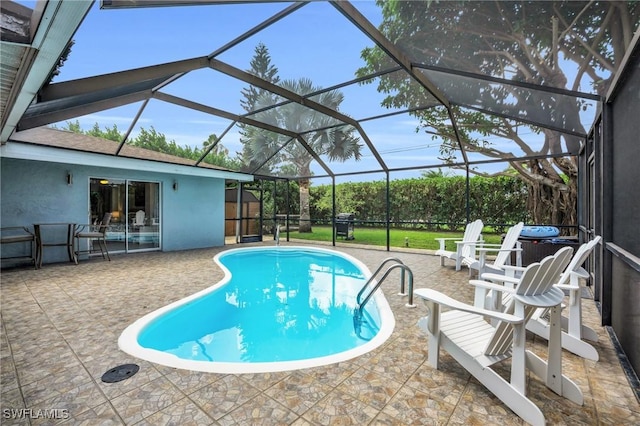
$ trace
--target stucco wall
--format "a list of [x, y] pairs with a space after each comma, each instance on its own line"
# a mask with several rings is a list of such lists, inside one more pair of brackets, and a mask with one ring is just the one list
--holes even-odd
[[169, 251], [218, 246], [224, 245], [224, 231], [225, 205], [224, 179], [210, 179], [199, 177], [187, 176], [175, 177], [179, 187], [175, 192], [172, 188], [173, 179], [171, 175], [163, 186], [163, 198], [161, 199], [163, 215], [163, 227], [162, 234], [164, 250]]
[[[220, 179], [95, 167], [1, 158], [0, 220], [1, 226], [27, 226], [32, 230], [34, 223], [68, 222], [75, 223], [87, 223], [89, 213], [89, 198], [88, 190], [90, 177], [100, 177], [159, 182], [161, 187], [162, 233], [162, 250], [167, 251], [219, 246], [224, 245], [224, 179]], [[44, 253], [44, 263], [69, 261], [64, 247], [48, 247]], [[64, 230], [60, 229], [51, 230], [50, 238], [64, 239]], [[67, 171], [73, 175], [73, 183], [69, 186], [66, 181]], [[177, 191], [172, 188], [174, 180], [178, 183]]]

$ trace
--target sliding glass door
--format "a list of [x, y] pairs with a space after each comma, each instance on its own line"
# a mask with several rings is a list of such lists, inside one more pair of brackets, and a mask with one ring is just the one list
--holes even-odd
[[160, 248], [160, 223], [159, 200], [159, 183], [134, 181], [128, 181], [128, 198], [127, 207], [128, 228], [127, 237], [128, 251], [138, 250], [155, 249]]
[[161, 247], [160, 234], [161, 219], [160, 212], [160, 184], [156, 182], [130, 181], [120, 179], [100, 178], [90, 178], [90, 209], [89, 216], [91, 223], [98, 223], [110, 214], [110, 220], [106, 238], [109, 252], [126, 252], [148, 250], [157, 250]]

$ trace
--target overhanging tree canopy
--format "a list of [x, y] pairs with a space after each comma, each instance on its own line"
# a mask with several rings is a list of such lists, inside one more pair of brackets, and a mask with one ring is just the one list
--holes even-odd
[[[640, 8], [636, 2], [617, 1], [611, 2], [495, 2], [473, 1], [440, 2], [388, 1], [379, 3], [383, 11], [379, 23], [365, 3], [325, 2], [272, 3], [273, 13], [260, 23], [204, 55], [106, 74], [50, 84], [42, 89], [17, 126], [19, 130], [60, 122], [87, 114], [134, 105], [130, 128], [121, 142], [126, 144], [142, 118], [153, 115], [154, 109], [168, 106], [223, 120], [223, 130], [209, 129], [207, 135], [216, 134], [226, 148], [236, 133], [272, 134], [279, 143], [269, 147], [263, 161], [241, 165], [239, 170], [259, 175], [303, 179], [311, 177], [332, 177], [374, 172], [389, 173], [446, 166], [481, 171], [494, 161], [511, 167], [549, 187], [565, 192], [560, 174], [573, 175], [576, 167], [571, 157], [578, 153], [600, 105], [603, 91], [629, 45], [638, 26]], [[292, 79], [275, 80], [249, 72], [249, 62], [234, 65], [227, 54], [247, 43], [263, 42], [269, 47], [269, 37], [297, 28], [297, 33], [289, 33], [290, 42], [304, 45], [311, 52], [320, 48], [312, 43], [329, 43], [333, 31], [344, 37], [364, 39], [362, 67], [348, 71], [355, 77], [325, 86], [284, 84]], [[360, 139], [362, 161], [340, 164], [327, 152], [315, 151], [310, 139], [315, 134], [337, 128]], [[269, 93], [249, 109], [223, 107], [221, 96], [188, 96], [180, 84], [192, 78], [211, 87], [234, 86], [239, 100], [248, 86], [254, 93]], [[312, 159], [308, 175], [289, 175], [285, 157], [277, 154], [286, 147], [308, 152]], [[185, 1], [112, 0], [101, 3], [104, 8], [180, 5]], [[223, 13], [222, 7], [252, 8], [254, 2], [200, 1], [201, 14]], [[318, 58], [316, 65], [328, 70], [341, 66], [340, 44], [334, 44], [335, 55]], [[294, 26], [294, 20], [307, 21], [316, 13], [324, 18], [325, 33], [318, 38], [319, 25]], [[285, 116], [314, 116], [319, 119], [304, 124], [292, 120], [273, 120]], [[338, 90], [346, 100], [339, 106], [323, 102]], [[395, 129], [397, 122], [419, 119], [410, 131]], [[358, 99], [371, 99], [372, 92], [387, 93], [376, 103], [358, 104]]]

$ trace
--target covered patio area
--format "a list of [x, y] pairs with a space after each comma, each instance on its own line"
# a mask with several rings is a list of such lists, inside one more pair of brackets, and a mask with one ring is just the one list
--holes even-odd
[[[68, 422], [72, 424], [184, 425], [279, 424], [303, 425], [324, 424], [523, 424], [522, 420], [443, 351], [440, 371], [427, 364], [427, 338], [415, 324], [427, 311], [420, 300], [416, 309], [405, 308], [406, 298], [398, 296], [398, 279], [389, 279], [381, 287], [395, 314], [396, 328], [387, 342], [374, 351], [347, 362], [304, 370], [263, 374], [226, 375], [178, 370], [136, 359], [119, 350], [116, 342], [123, 329], [146, 313], [214, 284], [224, 275], [211, 259], [225, 247], [174, 252], [152, 252], [131, 256], [114, 256], [111, 262], [89, 261], [77, 265], [55, 264], [36, 270], [28, 268], [3, 271], [1, 287], [1, 401], [3, 409], [3, 424], [48, 424]], [[534, 375], [528, 378], [528, 393], [552, 424], [590, 425], [601, 424], [639, 424], [640, 408], [619, 361], [618, 356], [593, 300], [584, 300], [584, 321], [598, 332], [600, 340], [595, 344], [601, 359], [595, 363], [563, 351], [563, 371], [579, 385], [584, 395], [584, 406], [578, 406], [548, 390]], [[372, 272], [388, 256], [398, 257], [413, 270], [415, 287], [430, 287], [470, 303], [474, 297], [466, 271], [456, 273], [452, 267], [441, 267], [438, 258], [427, 252], [396, 250], [392, 252], [360, 247], [336, 248], [363, 261]], [[112, 385], [101, 381], [101, 376], [112, 367], [129, 363], [140, 365], [138, 374]], [[546, 357], [546, 341], [528, 334], [527, 344]], [[54, 411], [58, 419], [46, 419], [42, 413]], [[508, 360], [502, 369], [508, 373]]]

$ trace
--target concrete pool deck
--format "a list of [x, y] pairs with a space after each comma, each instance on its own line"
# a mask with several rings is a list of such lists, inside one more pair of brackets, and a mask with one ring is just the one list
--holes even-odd
[[[426, 361], [426, 337], [415, 324], [427, 311], [420, 300], [414, 309], [405, 307], [406, 297], [398, 296], [399, 281], [392, 276], [381, 286], [397, 320], [394, 332], [380, 348], [355, 359], [328, 366], [286, 372], [246, 374], [215, 374], [173, 369], [134, 358], [117, 349], [117, 339], [124, 328], [148, 312], [214, 284], [224, 275], [211, 259], [224, 248], [161, 253], [157, 252], [112, 256], [111, 262], [96, 259], [75, 264], [44, 265], [42, 269], [22, 268], [2, 271], [0, 287], [0, 332], [2, 424], [179, 425], [288, 424], [292, 425], [435, 424], [525, 424], [443, 351], [441, 355], [442, 370], [433, 370]], [[584, 406], [578, 406], [548, 390], [536, 376], [530, 376], [528, 386], [529, 397], [543, 410], [549, 424], [594, 425], [640, 424], [640, 408], [607, 331], [599, 325], [600, 319], [594, 301], [584, 300], [584, 322], [596, 329], [600, 340], [594, 344], [601, 358], [595, 363], [563, 351], [563, 371], [579, 385], [584, 395]], [[387, 257], [398, 257], [413, 270], [415, 287], [432, 287], [461, 300], [472, 301], [473, 293], [466, 270], [455, 272], [451, 264], [441, 268], [438, 257], [423, 253], [397, 250], [389, 251], [342, 246], [335, 248], [362, 260], [372, 272]], [[129, 363], [139, 364], [140, 372], [118, 383], [103, 383], [100, 376], [115, 366]], [[545, 354], [547, 342], [528, 333], [528, 343], [536, 353]]]

